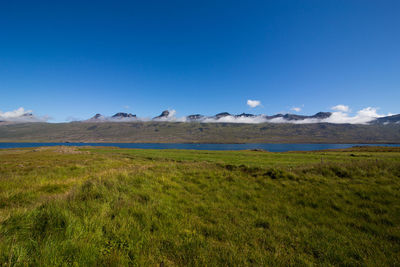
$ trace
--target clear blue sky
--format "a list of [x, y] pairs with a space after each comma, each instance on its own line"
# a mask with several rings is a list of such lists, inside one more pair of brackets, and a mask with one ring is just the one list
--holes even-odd
[[[294, 107], [301, 107], [304, 115], [326, 110], [335, 105], [345, 104], [355, 111], [370, 106], [379, 108], [381, 113], [400, 113], [400, 1], [335, 0], [295, 1], [80, 1], [2, 1], [0, 5], [0, 110], [4, 112], [22, 107], [33, 110], [38, 115], [49, 115], [56, 121], [65, 121], [68, 117], [87, 118], [98, 112], [109, 116], [119, 111], [131, 112], [142, 117], [152, 117], [167, 109], [176, 109], [179, 116], [195, 113], [210, 115], [224, 111], [235, 113], [248, 112], [269, 114], [287, 111]], [[261, 100], [262, 106], [251, 109], [245, 104], [248, 99]]]

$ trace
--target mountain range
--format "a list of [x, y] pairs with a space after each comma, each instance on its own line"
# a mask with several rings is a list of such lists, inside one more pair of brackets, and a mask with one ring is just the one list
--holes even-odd
[[[345, 123], [356, 124], [400, 124], [400, 114], [394, 115], [377, 117], [372, 116], [360, 117], [344, 117], [348, 115], [340, 112], [319, 112], [313, 115], [301, 115], [288, 113], [284, 114], [267, 115], [261, 114], [258, 115], [246, 113], [237, 114], [231, 114], [227, 112], [222, 112], [212, 116], [207, 116], [200, 114], [194, 114], [182, 117], [175, 117], [175, 110], [164, 110], [161, 114], [152, 118], [141, 118], [136, 115], [131, 113], [119, 112], [111, 116], [105, 116], [99, 113], [88, 119], [75, 121], [76, 122], [90, 123], [93, 122], [127, 122], [150, 121], [191, 122], [216, 123], [290, 123], [299, 124], [322, 123], [336, 123], [341, 124]], [[26, 112], [16, 117], [8, 118], [3, 118], [0, 113], [0, 125], [19, 123], [38, 122], [45, 122], [45, 119], [36, 117], [30, 112]]]
[[[237, 115], [226, 112], [222, 112], [212, 116], [207, 116], [200, 114], [194, 114], [179, 118], [175, 117], [175, 111], [164, 110], [161, 114], [151, 119], [140, 118], [131, 113], [120, 112], [108, 117], [98, 114], [89, 119], [81, 121], [79, 122], [123, 122], [146, 121], [161, 121], [192, 122], [217, 123], [215, 122], [228, 123], [295, 123], [299, 124], [306, 123], [336, 123], [332, 118], [332, 112], [319, 112], [313, 115], [281, 114], [269, 115], [258, 115], [246, 113], [242, 113]], [[375, 118], [370, 118], [360, 124], [393, 124], [400, 123], [400, 114]], [[357, 124], [359, 123], [356, 122], [352, 124]]]
[[[146, 121], [157, 121], [194, 122], [215, 123], [219, 122], [224, 123], [293, 123], [297, 124], [308, 123], [347, 123], [345, 122], [336, 122], [332, 112], [319, 112], [313, 115], [284, 114], [266, 115], [258, 115], [246, 113], [237, 114], [231, 114], [227, 112], [222, 112], [212, 116], [207, 116], [200, 114], [194, 114], [183, 117], [177, 118], [174, 111], [164, 110], [161, 114], [151, 119], [140, 118], [131, 113], [119, 112], [112, 116], [108, 117], [98, 114], [89, 119], [80, 121], [81, 122], [123, 122]], [[400, 123], [400, 114], [396, 115], [381, 117], [372, 117], [364, 119], [360, 122], [355, 121], [351, 124], [393, 124]]]
[[32, 113], [26, 113], [14, 120], [5, 120], [0, 123], [0, 142], [128, 142], [161, 143], [359, 143], [400, 143], [400, 114], [369, 119], [365, 120], [361, 115], [357, 120], [364, 123], [333, 123], [341, 113], [321, 112], [309, 116], [292, 114], [258, 115], [243, 113], [237, 115], [224, 112], [209, 116], [194, 114], [180, 118], [175, 117], [175, 112], [166, 110], [159, 115], [150, 119], [141, 118], [131, 113], [119, 112], [111, 116], [96, 114], [91, 119], [62, 123], [51, 123], [34, 121], [35, 117]]
[[[331, 116], [332, 112], [319, 112], [311, 116], [291, 114], [278, 114], [270, 116], [264, 115], [257, 115], [245, 113], [242, 113], [238, 115], [234, 115], [227, 112], [223, 112], [217, 114], [213, 116], [207, 116], [199, 114], [195, 114], [189, 115], [185, 117], [187, 121], [203, 121], [207, 119], [220, 119], [225, 117], [244, 118], [250, 118], [261, 117], [270, 120], [278, 118], [282, 118], [289, 121], [295, 120], [314, 119], [325, 119]], [[132, 120], [139, 119], [136, 115], [129, 113], [120, 112], [110, 117], [106, 117], [98, 113], [91, 118], [83, 122], [96, 122], [117, 120], [123, 120], [127, 119]], [[154, 121], [170, 118], [172, 113], [168, 110], [164, 110], [160, 115], [153, 118]]]

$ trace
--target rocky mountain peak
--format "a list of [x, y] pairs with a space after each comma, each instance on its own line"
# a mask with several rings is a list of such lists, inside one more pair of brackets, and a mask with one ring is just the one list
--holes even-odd
[[330, 112], [319, 112], [317, 113], [310, 117], [313, 117], [311, 118], [325, 119], [331, 116], [333, 114]]
[[97, 120], [102, 119], [105, 117], [99, 113], [95, 114], [91, 119], [92, 120]]
[[245, 118], [254, 117], [257, 115], [245, 113], [241, 113], [241, 114], [234, 116], [237, 117], [247, 117]]
[[136, 115], [129, 113], [119, 112], [112, 116], [112, 118], [136, 118]]
[[159, 116], [152, 118], [154, 119], [158, 119], [167, 118], [170, 114], [171, 113], [167, 110], [164, 110]]
[[215, 116], [217, 119], [228, 116], [231, 116], [231, 114], [227, 112], [222, 112], [215, 115]]
[[187, 116], [187, 119], [192, 121], [199, 120], [203, 118], [204, 118], [204, 116], [200, 114], [195, 114]]

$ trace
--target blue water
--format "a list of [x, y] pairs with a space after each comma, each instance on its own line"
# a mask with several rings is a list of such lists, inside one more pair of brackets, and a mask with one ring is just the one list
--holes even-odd
[[[61, 145], [66, 146], [110, 146], [122, 148], [152, 149], [181, 149], [204, 150], [238, 150], [261, 149], [273, 152], [300, 151], [307, 151], [329, 149], [340, 149], [363, 145], [374, 146], [374, 144], [177, 144], [153, 143], [0, 143], [0, 148], [18, 148], [29, 147], [52, 146], [57, 146]], [[381, 146], [395, 146], [400, 147], [400, 144], [375, 144]]]

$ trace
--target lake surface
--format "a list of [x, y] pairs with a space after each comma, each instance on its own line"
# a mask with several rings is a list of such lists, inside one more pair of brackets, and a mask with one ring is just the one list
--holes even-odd
[[364, 145], [372, 146], [376, 145], [383, 146], [393, 146], [400, 147], [400, 144], [264, 144], [266, 143], [260, 144], [177, 144], [155, 143], [0, 143], [0, 148], [20, 148], [29, 147], [52, 146], [109, 146], [124, 148], [149, 149], [181, 149], [204, 150], [238, 150], [261, 149], [273, 152], [300, 151], [307, 151], [329, 149], [340, 149]]

